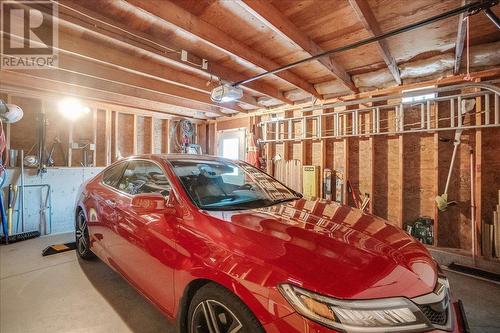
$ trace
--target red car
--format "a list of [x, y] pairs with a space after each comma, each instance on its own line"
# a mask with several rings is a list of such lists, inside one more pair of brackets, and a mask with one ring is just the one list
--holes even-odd
[[465, 318], [459, 304], [451, 301], [448, 282], [424, 246], [384, 220], [349, 207], [321, 200], [309, 201], [268, 175], [244, 162], [199, 155], [145, 155], [118, 161], [82, 186], [76, 207], [76, 237], [78, 254], [85, 259], [97, 256], [119, 273], [153, 303], [169, 318], [176, 321], [179, 331], [192, 333], [279, 332], [383, 332], [464, 331]]

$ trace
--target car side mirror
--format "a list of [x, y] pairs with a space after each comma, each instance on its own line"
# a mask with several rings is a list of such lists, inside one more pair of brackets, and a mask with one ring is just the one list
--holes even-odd
[[172, 201], [174, 200], [172, 194], [167, 197], [162, 193], [141, 193], [133, 196], [131, 203], [131, 208], [135, 211], [140, 214], [157, 213], [175, 213], [175, 207]]

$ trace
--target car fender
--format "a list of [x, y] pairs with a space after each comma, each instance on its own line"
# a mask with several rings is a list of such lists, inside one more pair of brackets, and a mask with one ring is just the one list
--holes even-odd
[[215, 283], [229, 290], [243, 301], [261, 323], [265, 324], [278, 319], [272, 312], [268, 310], [270, 306], [268, 291], [268, 287], [259, 286], [246, 280], [236, 278], [225, 272], [207, 267], [200, 267], [187, 271], [175, 271], [175, 289], [176, 297], [179, 301], [174, 312], [181, 321], [184, 320], [188, 310], [189, 299], [188, 291], [193, 284], [203, 285], [209, 282]]

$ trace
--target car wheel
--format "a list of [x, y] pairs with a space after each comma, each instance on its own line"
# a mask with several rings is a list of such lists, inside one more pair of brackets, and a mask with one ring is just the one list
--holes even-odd
[[188, 314], [188, 333], [210, 333], [214, 332], [223, 333], [265, 333], [259, 322], [245, 304], [235, 295], [228, 290], [215, 284], [209, 283], [198, 290], [190, 303]]
[[90, 249], [90, 245], [89, 234], [88, 230], [87, 223], [84, 212], [81, 210], [77, 213], [75, 231], [76, 251], [81, 258], [86, 260], [93, 259], [95, 256]]

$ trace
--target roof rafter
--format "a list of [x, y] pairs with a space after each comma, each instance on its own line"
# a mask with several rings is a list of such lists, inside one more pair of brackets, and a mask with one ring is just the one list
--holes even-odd
[[[369, 31], [373, 36], [377, 36], [382, 34], [380, 27], [367, 1], [365, 0], [348, 0], [350, 5], [356, 13], [363, 25], [365, 29]], [[380, 53], [383, 59], [397, 84], [399, 85], [402, 83], [399, 69], [396, 61], [391, 54], [390, 50], [386, 41], [385, 40], [381, 40], [376, 43], [378, 47]]]
[[[291, 41], [311, 56], [324, 52], [325, 51], [303, 32], [291, 21], [270, 3], [266, 0], [242, 0], [237, 3], [258, 18], [271, 29], [279, 35]], [[358, 92], [350, 76], [343, 67], [329, 57], [321, 57], [318, 61], [351, 92]]]
[[[140, 9], [156, 16], [171, 26], [181, 29], [185, 32], [200, 39], [200, 40], [233, 56], [244, 60], [267, 71], [280, 67], [280, 65], [262, 54], [256, 51], [242, 42], [233, 38], [214, 26], [204, 21], [178, 6], [169, 1], [128, 0], [126, 1]], [[284, 71], [276, 74], [276, 76], [318, 98], [323, 98], [315, 89], [313, 85], [294, 73], [289, 71]]]

